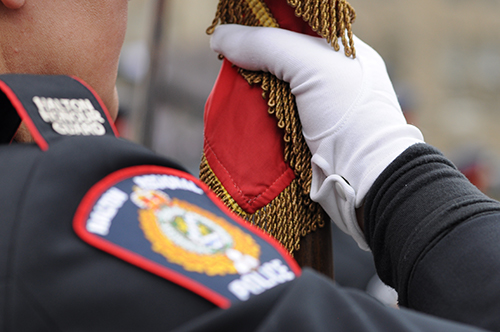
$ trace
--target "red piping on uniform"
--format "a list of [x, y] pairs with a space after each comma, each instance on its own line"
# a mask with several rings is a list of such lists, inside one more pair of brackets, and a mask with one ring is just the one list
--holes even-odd
[[112, 129], [115, 136], [119, 138], [119, 134], [114, 122], [111, 117], [107, 108], [100, 97], [92, 87], [83, 80], [78, 77], [74, 76], [70, 76], [70, 77], [78, 82], [88, 89], [94, 96], [100, 105]]
[[[181, 274], [159, 264], [149, 261], [137, 254], [105, 240], [86, 231], [85, 228], [85, 223], [88, 213], [80, 212], [80, 209], [75, 216], [74, 223], [74, 229], [81, 239], [93, 246], [113, 255], [154, 274], [171, 281], [197, 294], [213, 303], [219, 307], [225, 309], [230, 308], [230, 301], [226, 298], [190, 279], [185, 277]], [[84, 206], [83, 209], [87, 208], [89, 206]], [[89, 203], [85, 201], [85, 205]]]
[[47, 151], [49, 147], [48, 144], [42, 136], [29, 116], [26, 110], [23, 105], [9, 86], [4, 82], [0, 80], [0, 88], [10, 101], [23, 121], [26, 125], [33, 137], [35, 141], [38, 145], [43, 151]]

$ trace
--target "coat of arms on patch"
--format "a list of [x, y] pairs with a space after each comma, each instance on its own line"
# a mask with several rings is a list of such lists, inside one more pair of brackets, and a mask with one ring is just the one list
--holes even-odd
[[219, 217], [190, 203], [175, 198], [171, 199], [167, 194], [158, 190], [145, 190], [135, 186], [131, 199], [139, 208], [139, 220], [146, 237], [152, 244], [152, 249], [166, 257], [172, 263], [179, 264], [189, 271], [203, 273], [208, 275], [245, 274], [259, 266], [260, 248], [251, 236]]

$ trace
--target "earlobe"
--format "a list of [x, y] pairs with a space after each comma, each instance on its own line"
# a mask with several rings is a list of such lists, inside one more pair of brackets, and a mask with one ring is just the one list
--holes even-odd
[[26, 0], [1, 0], [4, 6], [10, 9], [19, 9], [24, 6]]

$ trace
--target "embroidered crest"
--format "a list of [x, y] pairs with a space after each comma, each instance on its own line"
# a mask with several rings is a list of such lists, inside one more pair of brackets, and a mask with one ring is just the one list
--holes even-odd
[[197, 179], [180, 171], [156, 166], [138, 166], [115, 172], [99, 182], [88, 192], [75, 215], [74, 226], [76, 233], [86, 242], [122, 259], [176, 283], [204, 297], [221, 307], [226, 308], [234, 301], [246, 301], [251, 297], [295, 278], [300, 272], [300, 268], [282, 247], [266, 234], [241, 220], [227, 210], [217, 198]]
[[140, 207], [139, 214], [139, 220], [146, 237], [152, 244], [152, 249], [166, 257], [171, 262], [183, 266], [186, 270], [211, 275], [244, 274], [259, 266], [260, 247], [256, 243], [251, 236], [217, 216], [190, 203], [176, 199], [172, 199], [163, 192], [156, 190], [145, 190], [135, 187], [130, 199]]

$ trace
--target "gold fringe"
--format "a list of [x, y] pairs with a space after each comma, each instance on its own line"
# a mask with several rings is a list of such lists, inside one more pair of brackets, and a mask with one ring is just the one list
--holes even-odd
[[[267, 99], [269, 108], [268, 113], [276, 117], [279, 128], [283, 130], [284, 150], [284, 158], [293, 170], [296, 176], [290, 185], [271, 202], [253, 214], [244, 211], [227, 192], [213, 172], [204, 155], [200, 167], [200, 179], [207, 184], [228, 207], [244, 219], [260, 228], [275, 238], [291, 253], [300, 249], [300, 238], [324, 225], [326, 216], [320, 205], [312, 201], [309, 196], [312, 176], [311, 163], [311, 154], [304, 139], [295, 101], [288, 84], [268, 73], [247, 71], [240, 68], [239, 72], [249, 84], [260, 84], [263, 91], [263, 98]], [[312, 29], [329, 42], [335, 50], [339, 50], [338, 38], [343, 42], [346, 56], [355, 58], [355, 51], [351, 26], [355, 18], [355, 12], [345, 0], [286, 0], [289, 5], [295, 9], [295, 14], [308, 22]], [[220, 0], [215, 17], [207, 32], [211, 35], [218, 24], [235, 23], [250, 26], [260, 26], [279, 27], [264, 2], [257, 0]]]
[[[356, 13], [352, 6], [345, 0], [286, 0], [289, 5], [295, 9], [295, 15], [301, 18], [309, 24], [313, 31], [328, 41], [337, 52], [340, 48], [338, 40], [340, 39], [344, 47], [345, 56], [355, 58], [356, 54], [353, 37], [352, 26], [356, 18]], [[255, 26], [278, 27], [278, 24], [271, 14], [265, 3], [259, 0], [220, 0], [214, 20], [207, 30], [207, 34], [212, 34], [218, 24], [240, 24], [250, 26]]]
[[312, 203], [308, 195], [303, 195], [303, 190], [298, 179], [294, 179], [290, 185], [268, 204], [252, 214], [245, 212], [235, 201], [229, 194], [212, 171], [204, 155], [200, 167], [200, 179], [210, 187], [214, 191], [217, 196], [221, 198], [224, 204], [246, 221], [258, 227], [279, 241], [291, 254], [295, 251], [300, 249], [300, 238], [315, 230], [319, 227], [323, 227], [325, 221], [322, 215], [322, 210], [318, 204]]

